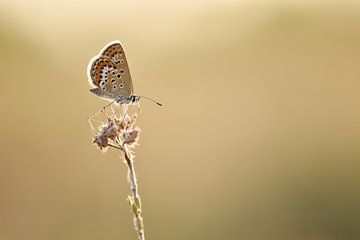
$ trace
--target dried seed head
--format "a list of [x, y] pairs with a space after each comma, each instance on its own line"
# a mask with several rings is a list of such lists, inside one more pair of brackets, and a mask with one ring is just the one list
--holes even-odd
[[90, 122], [91, 128], [92, 126], [93, 131], [96, 135], [93, 140], [93, 143], [97, 145], [101, 150], [113, 145], [119, 145], [126, 144], [128, 147], [133, 148], [137, 145], [140, 133], [140, 129], [132, 127], [135, 125], [137, 116], [138, 115], [134, 114], [130, 117], [129, 115], [121, 116], [118, 118], [113, 115], [104, 114], [106, 118], [107, 122], [100, 127], [98, 133], [95, 129]]
[[136, 128], [127, 130], [123, 133], [123, 137], [124, 139], [123, 143], [128, 145], [130, 148], [134, 148], [138, 141], [139, 139], [141, 129], [137, 127]]
[[106, 126], [106, 131], [105, 133], [107, 137], [113, 140], [119, 135], [122, 129], [119, 126], [116, 122], [117, 119], [114, 118], [113, 121], [109, 121], [109, 123], [107, 127]]
[[138, 114], [134, 113], [131, 118], [128, 124], [128, 128], [133, 128], [134, 124], [136, 123], [137, 115]]
[[102, 150], [105, 149], [108, 145], [108, 139], [105, 134], [102, 133], [104, 132], [101, 132], [95, 136], [93, 140], [93, 143], [97, 145], [101, 151]]
[[125, 115], [125, 116], [121, 118], [122, 120], [115, 119], [117, 120], [115, 120], [117, 124], [119, 127], [119, 128], [123, 129], [127, 129], [131, 128], [135, 124], [137, 116], [138, 115], [134, 114], [133, 115], [131, 118], [129, 115]]
[[127, 115], [125, 115], [125, 116], [120, 119], [122, 120], [116, 119], [116, 122], [119, 128], [123, 130], [124, 128], [125, 130], [127, 126], [127, 122], [128, 122], [130, 117]]

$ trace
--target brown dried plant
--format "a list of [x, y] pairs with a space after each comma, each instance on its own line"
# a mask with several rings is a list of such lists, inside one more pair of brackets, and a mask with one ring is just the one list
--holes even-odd
[[138, 191], [138, 187], [135, 169], [134, 166], [134, 156], [131, 149], [134, 149], [138, 142], [140, 134], [140, 128], [134, 126], [136, 121], [137, 115], [135, 114], [130, 116], [125, 112], [118, 117], [111, 107], [112, 113], [108, 114], [105, 107], [101, 112], [106, 117], [106, 122], [101, 125], [97, 130], [93, 125], [90, 117], [88, 118], [90, 126], [94, 135], [93, 142], [100, 150], [105, 151], [109, 148], [113, 148], [121, 151], [124, 158], [124, 162], [128, 169], [128, 180], [130, 184], [131, 192], [127, 199], [130, 205], [131, 211], [133, 215], [135, 229], [139, 240], [145, 240], [143, 219], [141, 215], [142, 211], [140, 197]]

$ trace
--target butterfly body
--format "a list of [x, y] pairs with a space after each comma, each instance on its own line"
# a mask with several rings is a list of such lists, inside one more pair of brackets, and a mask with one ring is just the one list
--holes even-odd
[[140, 100], [140, 96], [139, 96], [132, 95], [128, 97], [120, 96], [119, 96], [115, 98], [115, 102], [117, 102], [119, 104], [138, 104]]

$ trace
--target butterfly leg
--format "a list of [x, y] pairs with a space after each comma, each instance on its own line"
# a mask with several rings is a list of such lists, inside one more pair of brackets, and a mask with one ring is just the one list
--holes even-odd
[[123, 115], [125, 116], [127, 114], [128, 108], [128, 104], [123, 104], [121, 105], [123, 110]]
[[100, 111], [96, 112], [96, 113], [92, 115], [87, 117], [88, 122], [91, 124], [91, 120], [93, 119], [101, 113], [103, 111]]
[[[119, 111], [119, 108], [117, 108], [115, 111], [111, 106], [112, 113], [111, 118], [117, 117], [116, 116]], [[118, 107], [117, 105], [115, 106]]]
[[128, 104], [121, 104], [121, 105], [123, 112], [122, 119], [123, 117], [122, 121], [124, 121], [126, 116], [127, 116], [128, 106]]
[[109, 107], [116, 101], [114, 99], [113, 101], [103, 107], [103, 110], [107, 110], [105, 109]]
[[110, 118], [105, 108], [104, 107], [101, 111], [105, 116], [108, 120]]

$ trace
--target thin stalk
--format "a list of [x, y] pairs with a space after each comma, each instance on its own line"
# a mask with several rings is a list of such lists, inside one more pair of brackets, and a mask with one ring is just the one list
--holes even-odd
[[133, 157], [129, 150], [124, 146], [122, 145], [120, 140], [118, 139], [116, 140], [117, 146], [110, 144], [108, 145], [110, 146], [120, 150], [124, 153], [125, 159], [125, 164], [127, 165], [128, 169], [128, 181], [130, 182], [131, 196], [128, 196], [128, 200], [133, 214], [134, 216], [134, 224], [136, 232], [137, 232], [138, 240], [145, 240], [144, 227], [143, 220], [141, 216], [141, 202], [140, 197], [138, 193], [138, 188], [136, 174], [134, 164]]

